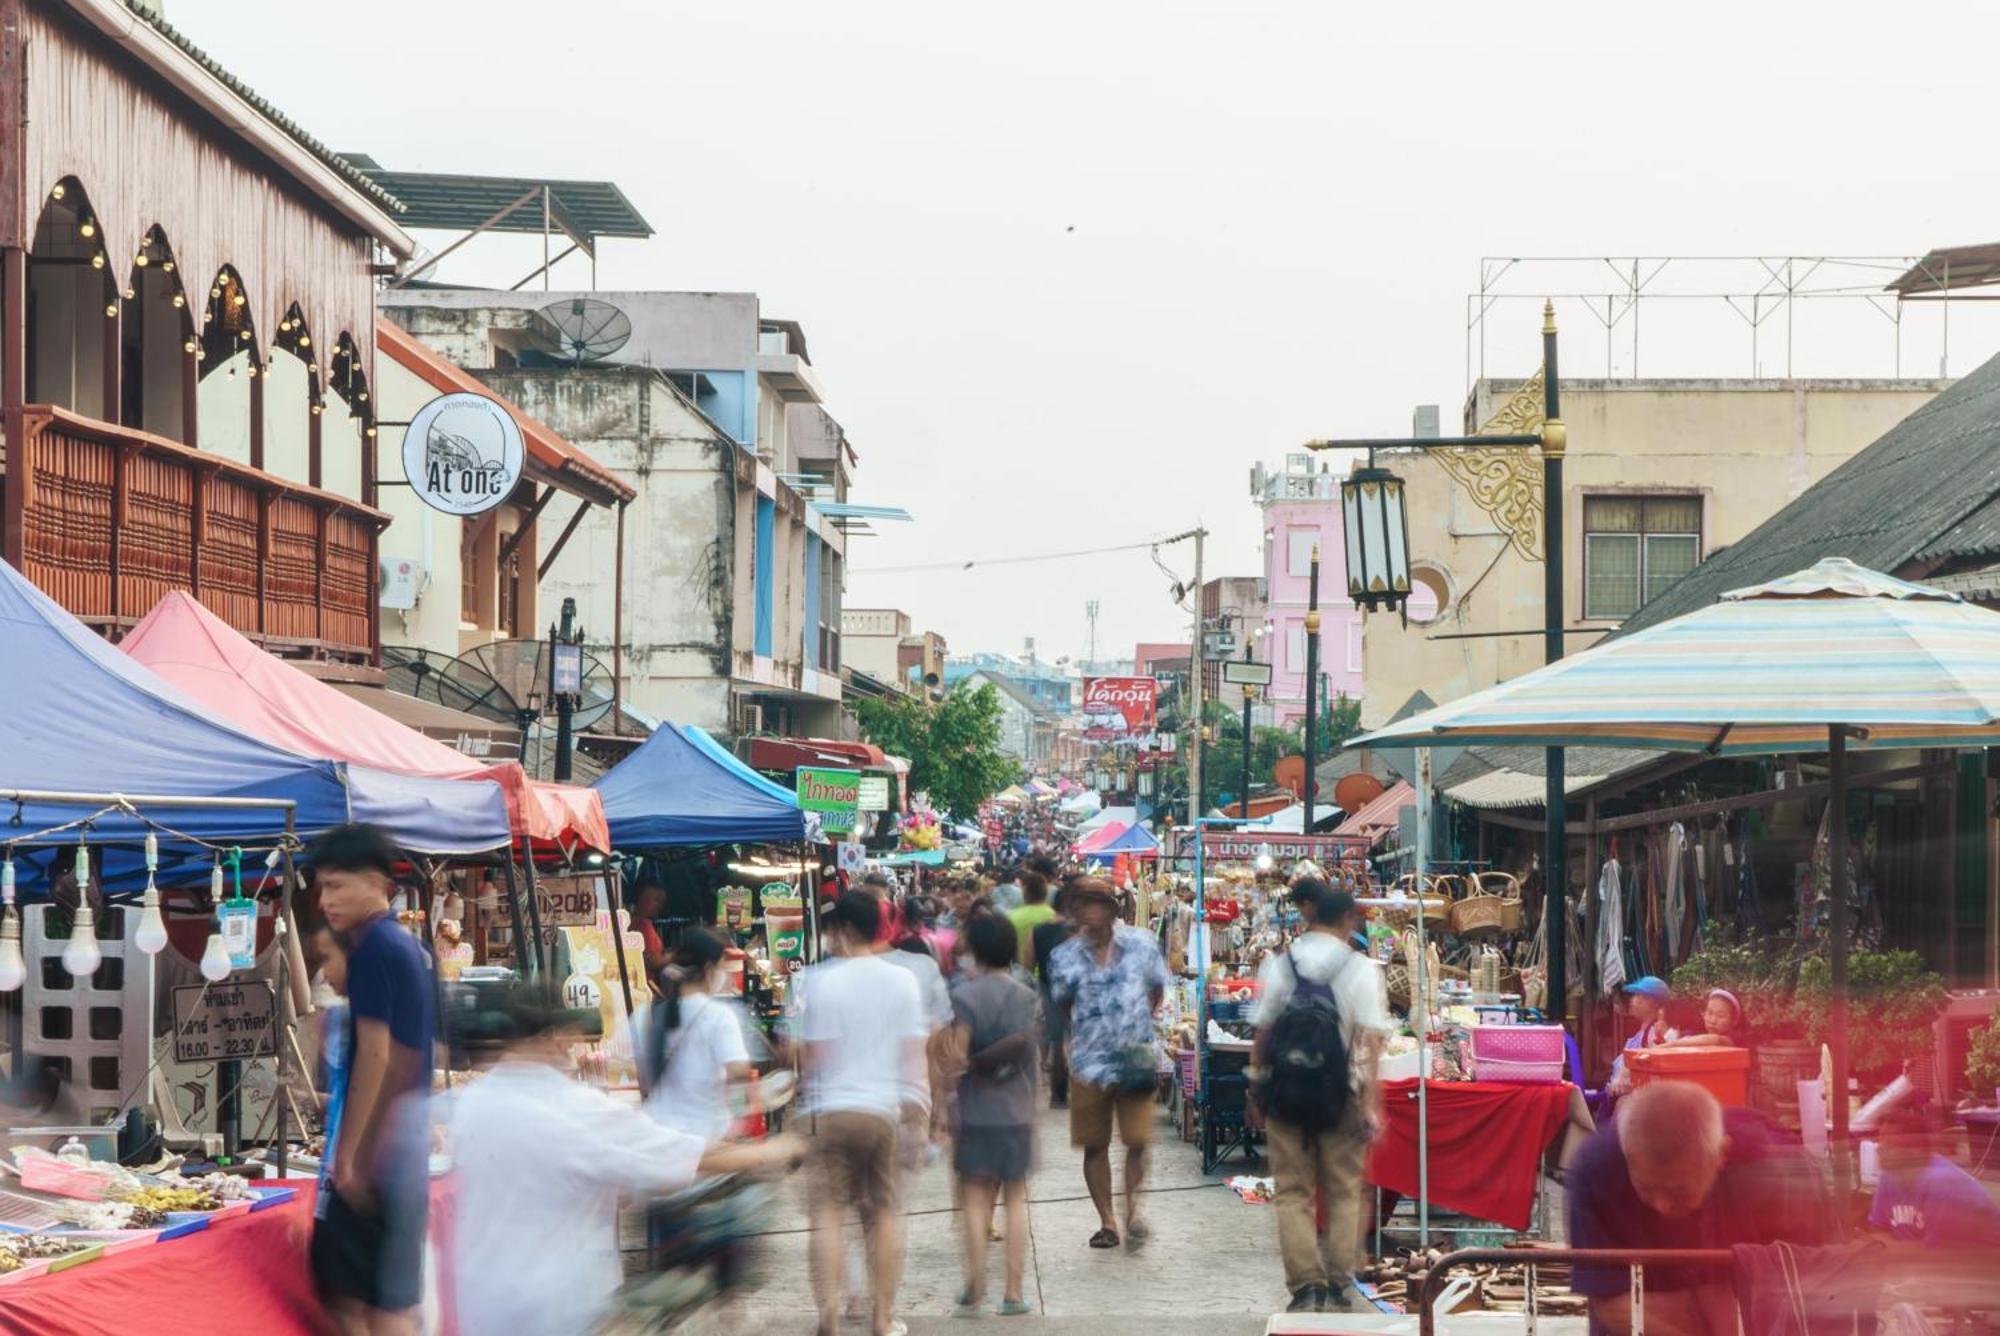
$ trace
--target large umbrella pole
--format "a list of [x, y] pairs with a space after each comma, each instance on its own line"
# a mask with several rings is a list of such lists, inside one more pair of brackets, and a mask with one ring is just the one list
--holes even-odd
[[1828, 837], [1832, 902], [1829, 918], [1830, 937], [1832, 1089], [1825, 1093], [1832, 1112], [1832, 1138], [1837, 1186], [1844, 1191], [1847, 1184], [1849, 1116], [1848, 971], [1849, 931], [1849, 873], [1847, 851], [1846, 797], [1848, 780], [1846, 744], [1848, 731], [1839, 724], [1829, 728], [1830, 793], [1829, 798]]

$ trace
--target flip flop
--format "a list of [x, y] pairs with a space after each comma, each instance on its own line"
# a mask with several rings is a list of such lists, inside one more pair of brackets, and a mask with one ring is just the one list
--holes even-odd
[[1129, 1250], [1137, 1251], [1143, 1247], [1150, 1237], [1150, 1226], [1142, 1219], [1134, 1218], [1126, 1222], [1126, 1245]]
[[1004, 1300], [997, 1311], [999, 1316], [1010, 1317], [1032, 1315], [1033, 1309], [1023, 1301], [1017, 1300]]
[[1088, 1246], [1093, 1249], [1107, 1250], [1117, 1248], [1120, 1243], [1119, 1234], [1115, 1230], [1108, 1228], [1101, 1228], [1089, 1238]]

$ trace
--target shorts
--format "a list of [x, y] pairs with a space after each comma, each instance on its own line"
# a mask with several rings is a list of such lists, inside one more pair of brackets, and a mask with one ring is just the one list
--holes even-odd
[[1025, 1181], [1032, 1171], [1034, 1160], [1034, 1128], [1030, 1126], [963, 1126], [955, 1142], [954, 1171], [963, 1178], [1002, 1183]]
[[855, 1207], [865, 1206], [892, 1212], [898, 1209], [899, 1123], [883, 1116], [854, 1112], [830, 1112], [817, 1115], [806, 1163], [809, 1209], [822, 1206]]
[[383, 1197], [374, 1213], [359, 1212], [327, 1185], [322, 1216], [315, 1223], [309, 1247], [310, 1266], [320, 1299], [349, 1298], [386, 1313], [415, 1309], [422, 1299], [422, 1270], [427, 1221], [427, 1192], [403, 1193]]
[[1143, 1148], [1152, 1140], [1154, 1129], [1154, 1098], [1152, 1089], [1130, 1092], [1073, 1079], [1070, 1088], [1070, 1122], [1072, 1147], [1101, 1150], [1111, 1144], [1114, 1116], [1120, 1142], [1129, 1149]]

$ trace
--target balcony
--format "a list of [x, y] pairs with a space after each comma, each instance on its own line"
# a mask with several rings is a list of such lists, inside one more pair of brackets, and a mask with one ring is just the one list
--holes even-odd
[[185, 588], [234, 627], [279, 653], [354, 660], [373, 658], [377, 540], [387, 515], [334, 494], [295, 483], [136, 429], [116, 426], [48, 405], [30, 404], [23, 411], [22, 450], [8, 449], [5, 487], [7, 555], [32, 581], [85, 623], [114, 635], [145, 615], [166, 592]]

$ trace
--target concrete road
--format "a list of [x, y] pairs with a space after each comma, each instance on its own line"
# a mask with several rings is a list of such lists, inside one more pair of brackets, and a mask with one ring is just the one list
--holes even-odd
[[[1090, 1250], [1086, 1242], [1099, 1223], [1080, 1178], [1080, 1154], [1069, 1147], [1066, 1112], [1046, 1111], [1041, 1126], [1039, 1168], [1030, 1185], [1030, 1242], [1023, 1294], [1036, 1317], [989, 1321], [1009, 1330], [1091, 1333], [1096, 1336], [1184, 1331], [1209, 1336], [1253, 1336], [1285, 1301], [1271, 1206], [1245, 1204], [1224, 1183], [1229, 1174], [1248, 1172], [1239, 1160], [1204, 1178], [1195, 1146], [1180, 1142], [1162, 1110], [1145, 1197], [1153, 1238], [1139, 1252]], [[942, 1162], [921, 1173], [909, 1196], [907, 1265], [896, 1309], [916, 1336], [945, 1328], [963, 1282], [959, 1228], [947, 1165]], [[805, 1332], [811, 1330], [813, 1309], [807, 1265], [802, 1183], [794, 1177], [766, 1248], [762, 1283], [729, 1316], [728, 1329], [744, 1332]], [[1003, 1244], [990, 1246], [987, 1309], [996, 1306], [1002, 1291]], [[1114, 1146], [1114, 1182], [1122, 1171], [1122, 1156]]]

